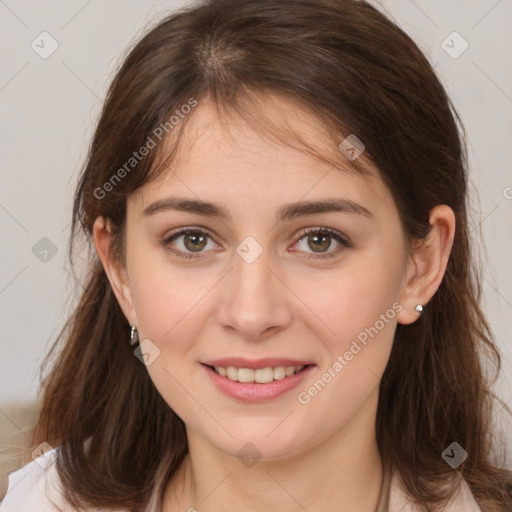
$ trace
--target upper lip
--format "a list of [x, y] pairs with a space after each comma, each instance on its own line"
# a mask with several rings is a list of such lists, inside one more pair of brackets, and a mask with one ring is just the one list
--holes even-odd
[[310, 361], [281, 358], [265, 358], [252, 360], [241, 357], [230, 357], [228, 358], [223, 358], [206, 361], [203, 364], [216, 367], [230, 367], [256, 369], [281, 366], [285, 367], [290, 366], [304, 366], [314, 364]]

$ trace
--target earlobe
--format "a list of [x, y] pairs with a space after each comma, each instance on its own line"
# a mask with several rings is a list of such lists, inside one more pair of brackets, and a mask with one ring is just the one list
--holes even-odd
[[411, 257], [401, 299], [402, 309], [397, 318], [400, 324], [410, 324], [416, 321], [422, 313], [428, 307], [428, 303], [439, 287], [444, 276], [453, 244], [456, 220], [453, 210], [445, 205], [438, 205], [430, 211], [430, 230], [426, 238], [418, 242], [414, 248]]
[[93, 228], [93, 238], [96, 251], [111, 285], [112, 289], [123, 312], [129, 323], [133, 325], [137, 323], [136, 315], [134, 307], [126, 269], [113, 257], [111, 248], [112, 246], [112, 233], [110, 221], [102, 217], [98, 217], [95, 221]]

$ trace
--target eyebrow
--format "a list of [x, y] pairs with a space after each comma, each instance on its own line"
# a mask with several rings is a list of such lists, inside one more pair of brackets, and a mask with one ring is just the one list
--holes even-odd
[[[374, 218], [373, 214], [366, 208], [356, 202], [346, 199], [333, 198], [316, 201], [302, 201], [293, 203], [285, 204], [278, 209], [276, 217], [277, 221], [284, 221], [303, 216], [335, 212], [361, 215], [370, 219]], [[231, 220], [232, 216], [227, 208], [220, 204], [187, 198], [175, 197], [163, 198], [152, 203], [143, 210], [143, 215], [148, 216], [170, 210], [180, 211], [194, 214], [203, 215], [224, 220]]]

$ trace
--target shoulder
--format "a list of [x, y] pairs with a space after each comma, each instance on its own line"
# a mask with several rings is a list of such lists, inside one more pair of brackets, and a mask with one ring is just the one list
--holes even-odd
[[66, 511], [59, 496], [58, 487], [58, 476], [54, 464], [57, 454], [58, 448], [46, 452], [18, 470], [10, 473], [8, 477], [8, 487], [7, 492], [0, 506], [0, 512], [14, 512], [44, 510], [50, 512], [63, 510]]
[[[482, 512], [471, 491], [466, 481], [462, 480], [457, 492], [452, 498], [443, 510], [443, 512], [457, 512], [461, 511], [468, 512]], [[419, 508], [413, 504], [404, 489], [398, 476], [394, 474], [392, 478], [389, 497], [389, 512], [421, 512]]]
[[[60, 481], [55, 462], [60, 446], [46, 452], [18, 470], [10, 473], [8, 477], [8, 487], [6, 495], [0, 505], [0, 512], [75, 512], [75, 509], [62, 497]], [[90, 509], [90, 512], [102, 512], [97, 509]]]

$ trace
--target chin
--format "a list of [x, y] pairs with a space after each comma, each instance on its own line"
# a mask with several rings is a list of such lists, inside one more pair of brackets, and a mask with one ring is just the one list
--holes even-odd
[[237, 429], [232, 432], [243, 432], [243, 434], [232, 437], [222, 436], [222, 439], [210, 439], [210, 443], [217, 446], [217, 448], [231, 456], [239, 458], [242, 462], [246, 459], [250, 460], [282, 460], [293, 456], [300, 452], [304, 448], [301, 437], [298, 432], [299, 428], [291, 428], [289, 427], [280, 429], [275, 426], [279, 424], [279, 421], [273, 423], [270, 429], [267, 422], [256, 424], [249, 427], [245, 421], [244, 428]]

